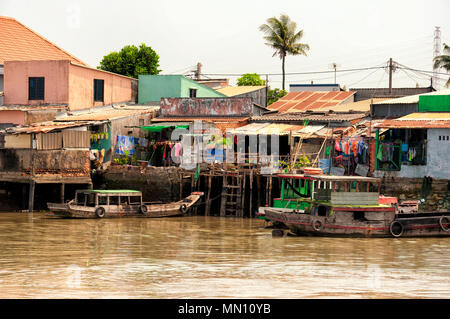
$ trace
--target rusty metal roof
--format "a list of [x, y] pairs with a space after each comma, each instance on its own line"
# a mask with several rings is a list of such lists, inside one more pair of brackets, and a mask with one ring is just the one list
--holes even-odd
[[355, 94], [355, 92], [337, 91], [303, 91], [301, 92], [291, 92], [286, 95], [267, 107], [270, 110], [275, 110], [282, 113], [304, 112], [308, 110], [314, 110], [322, 108], [335, 106], [342, 103], [350, 97]]
[[12, 134], [20, 134], [41, 133], [46, 133], [55, 130], [91, 125], [101, 124], [107, 121], [88, 121], [66, 122], [59, 122], [49, 121], [47, 122], [37, 123], [30, 125], [24, 126], [10, 127], [3, 130], [7, 133]]
[[365, 113], [317, 113], [297, 112], [295, 113], [283, 113], [267, 114], [262, 116], [258, 116], [252, 117], [252, 120], [261, 122], [262, 121], [278, 122], [295, 121], [304, 121], [331, 122], [342, 122], [351, 121], [364, 118], [368, 115]]
[[62, 117], [57, 118], [56, 121], [104, 121], [108, 120], [122, 118], [137, 115], [149, 113], [156, 113], [159, 109], [159, 107], [153, 106], [127, 105], [121, 105], [123, 106], [118, 106], [102, 108], [94, 108], [87, 112], [78, 112], [70, 113]]
[[230, 117], [232, 116], [224, 117], [214, 117], [208, 116], [200, 117], [202, 116], [190, 117], [184, 117], [178, 116], [176, 117], [160, 117], [154, 118], [153, 117], [152, 122], [191, 122], [195, 121], [216, 122], [223, 122], [221, 123], [230, 122], [240, 122], [249, 120], [249, 117]]
[[396, 119], [390, 119], [382, 120], [378, 123], [373, 126], [376, 128], [434, 128], [450, 128], [450, 112], [444, 113], [437, 113], [413, 113], [403, 117]]

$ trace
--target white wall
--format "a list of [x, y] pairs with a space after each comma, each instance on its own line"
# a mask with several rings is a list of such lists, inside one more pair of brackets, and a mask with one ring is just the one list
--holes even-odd
[[[427, 158], [426, 165], [402, 165], [400, 171], [396, 172], [387, 172], [377, 171], [377, 176], [387, 175], [400, 177], [415, 178], [423, 178], [424, 176], [428, 176], [439, 179], [450, 179], [450, 128], [446, 128], [442, 129], [427, 129]], [[439, 136], [441, 136], [441, 140], [439, 140]]]

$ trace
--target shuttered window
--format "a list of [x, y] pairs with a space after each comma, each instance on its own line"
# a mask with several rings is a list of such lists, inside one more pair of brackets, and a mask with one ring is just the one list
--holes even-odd
[[197, 96], [197, 89], [191, 88], [189, 90], [189, 97], [192, 98], [196, 98]]
[[104, 80], [96, 79], [94, 79], [94, 101], [99, 101], [103, 102], [104, 100]]
[[29, 100], [44, 100], [45, 79], [44, 77], [29, 77]]

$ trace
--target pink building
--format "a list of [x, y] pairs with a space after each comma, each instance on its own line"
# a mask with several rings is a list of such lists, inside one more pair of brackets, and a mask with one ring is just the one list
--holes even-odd
[[0, 123], [7, 123], [17, 125], [24, 125], [53, 119], [58, 112], [69, 111], [76, 111], [125, 102], [135, 101], [137, 94], [137, 80], [132, 78], [96, 69], [67, 60], [36, 60], [32, 61], [4, 61], [4, 104], [0, 109]]

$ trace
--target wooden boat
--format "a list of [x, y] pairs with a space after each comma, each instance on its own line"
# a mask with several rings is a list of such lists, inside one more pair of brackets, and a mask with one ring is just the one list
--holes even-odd
[[120, 217], [145, 217], [149, 218], [160, 217], [178, 216], [186, 214], [193, 205], [195, 205], [203, 194], [202, 192], [194, 192], [190, 195], [182, 200], [175, 202], [168, 203], [154, 202], [142, 202], [142, 192], [133, 190], [77, 190], [74, 199], [66, 203], [47, 203], [48, 208], [52, 212], [54, 216], [72, 218], [97, 218]]
[[428, 213], [400, 213], [397, 201], [379, 194], [380, 180], [375, 178], [352, 176], [304, 175], [293, 174], [277, 175], [282, 181], [280, 198], [274, 199], [273, 207], [260, 207], [258, 215], [274, 222], [274, 226], [281, 224], [297, 235], [316, 236], [366, 237], [409, 237], [450, 236], [450, 212]]

